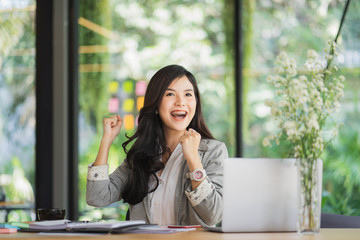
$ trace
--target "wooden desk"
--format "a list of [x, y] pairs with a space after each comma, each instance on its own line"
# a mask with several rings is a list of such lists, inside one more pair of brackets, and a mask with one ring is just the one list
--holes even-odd
[[49, 236], [39, 235], [35, 233], [0, 234], [0, 239], [6, 239], [10, 240], [19, 239], [35, 240], [42, 239], [60, 239], [73, 240], [112, 239], [154, 240], [160, 239], [175, 240], [263, 240], [303, 240], [360, 240], [360, 229], [321, 229], [320, 233], [319, 235], [311, 236], [307, 235], [301, 236], [296, 233], [220, 233], [215, 233], [209, 232], [199, 229], [199, 230], [187, 232], [167, 234], [110, 234], [99, 236], [100, 235], [94, 236]]

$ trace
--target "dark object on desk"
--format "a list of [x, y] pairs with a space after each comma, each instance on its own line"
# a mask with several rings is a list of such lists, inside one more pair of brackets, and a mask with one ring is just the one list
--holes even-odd
[[50, 209], [44, 208], [39, 208], [41, 209], [37, 209], [37, 216], [39, 221], [50, 220], [60, 220], [65, 219], [65, 215], [66, 211], [65, 209], [61, 209], [51, 208]]
[[126, 218], [124, 219], [129, 220], [130, 220], [130, 211], [129, 208], [126, 214]]
[[321, 216], [321, 228], [360, 228], [360, 216], [349, 216], [333, 214], [326, 213], [322, 213]]
[[0, 202], [5, 202], [6, 198], [5, 192], [3, 188], [2, 187], [1, 185], [0, 187]]

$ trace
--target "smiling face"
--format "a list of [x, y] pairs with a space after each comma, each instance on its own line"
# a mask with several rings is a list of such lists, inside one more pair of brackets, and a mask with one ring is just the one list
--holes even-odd
[[172, 132], [177, 132], [183, 134], [187, 127], [189, 125], [195, 114], [197, 104], [193, 86], [186, 76], [183, 76], [174, 80], [173, 80], [166, 90], [162, 98], [158, 111], [163, 124], [163, 129], [166, 135]]

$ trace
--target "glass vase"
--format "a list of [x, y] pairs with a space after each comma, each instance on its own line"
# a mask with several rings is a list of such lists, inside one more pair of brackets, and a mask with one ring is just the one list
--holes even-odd
[[297, 232], [300, 234], [318, 234], [320, 230], [321, 212], [322, 183], [322, 160], [318, 159], [311, 160], [307, 159], [297, 159], [298, 171], [298, 209]]

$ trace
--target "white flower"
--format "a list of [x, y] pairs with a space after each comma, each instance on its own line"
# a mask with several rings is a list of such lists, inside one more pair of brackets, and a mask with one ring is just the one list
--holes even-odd
[[314, 108], [318, 110], [321, 110], [323, 106], [323, 99], [319, 96], [315, 98], [313, 102]]
[[285, 130], [288, 137], [288, 139], [294, 139], [292, 138], [296, 137], [297, 133], [296, 122], [292, 121], [288, 121], [284, 123], [283, 127]]
[[281, 110], [275, 107], [272, 107], [270, 113], [271, 111], [271, 115], [274, 117], [278, 117], [277, 116], [281, 115]]
[[294, 157], [296, 158], [300, 156], [301, 154], [301, 146], [300, 145], [296, 145], [294, 148]]
[[282, 99], [279, 103], [278, 106], [281, 108], [288, 106], [288, 102], [286, 100]]
[[279, 76], [275, 76], [275, 80], [285, 86], [287, 83], [287, 79], [283, 77]]
[[299, 75], [299, 80], [304, 83], [307, 83], [307, 77], [303, 75], [301, 75], [300, 77]]
[[276, 67], [275, 70], [276, 73], [279, 74], [283, 74], [284, 73], [284, 69], [281, 67]]
[[283, 90], [276, 90], [275, 95], [278, 96], [282, 95], [284, 92]]
[[285, 51], [281, 51], [277, 59], [280, 63], [285, 59], [285, 60], [288, 59], [288, 56], [286, 52]]
[[318, 130], [319, 130], [320, 126], [319, 128], [319, 124], [317, 119], [317, 115], [315, 113], [311, 113], [310, 117], [309, 118], [307, 123], [308, 131], [312, 131], [313, 129]]
[[271, 145], [270, 141], [268, 137], [265, 137], [263, 140], [262, 145], [263, 143], [263, 146], [267, 147], [271, 147]]
[[267, 82], [271, 84], [273, 82], [274, 76], [268, 76], [266, 79]]
[[295, 67], [293, 66], [291, 66], [287, 71], [289, 76], [291, 77], [296, 76], [297, 72]]
[[318, 53], [314, 50], [310, 49], [309, 51], [308, 49], [307, 56], [309, 58], [313, 58], [314, 59], [318, 57]]
[[[337, 55], [335, 42], [329, 41], [325, 60], [320, 60], [317, 52], [313, 50], [307, 51], [307, 59], [304, 65], [304, 69], [308, 71], [305, 75], [297, 76], [296, 61], [288, 56], [286, 52], [281, 52], [276, 59], [277, 67], [276, 69], [277, 75], [267, 77], [267, 82], [272, 86], [276, 87], [274, 100], [268, 99], [264, 103], [271, 108], [271, 116], [277, 121], [279, 130], [277, 135], [269, 136], [263, 139], [263, 146], [272, 146], [270, 141], [274, 141], [279, 145], [280, 139], [284, 139], [281, 134], [293, 145], [293, 157], [303, 159], [307, 159], [311, 160], [320, 156], [324, 149], [324, 142], [322, 130], [325, 126], [326, 118], [332, 113], [340, 110], [340, 101], [344, 94], [344, 76], [330, 77], [337, 68], [334, 64], [334, 59]], [[332, 135], [334, 136], [338, 135], [338, 129], [336, 125]]]
[[334, 104], [334, 110], [337, 114], [340, 110], [340, 103], [337, 101], [335, 101]]

